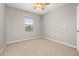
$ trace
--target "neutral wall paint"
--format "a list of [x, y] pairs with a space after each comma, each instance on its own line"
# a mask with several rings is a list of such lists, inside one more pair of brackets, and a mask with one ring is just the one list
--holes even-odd
[[79, 3], [77, 6], [77, 49], [79, 53]]
[[77, 50], [79, 53], [79, 32], [77, 32]]
[[[40, 26], [41, 23], [40, 16], [37, 15], [26, 11], [15, 8], [10, 7], [6, 7], [6, 13], [7, 27], [7, 42], [19, 40], [23, 39], [27, 39], [33, 37], [41, 36], [41, 27], [40, 29], [41, 25]], [[24, 28], [25, 30], [24, 25], [24, 17], [29, 17], [27, 16], [32, 16], [33, 18], [34, 24], [34, 28], [33, 32], [25, 32]]]
[[0, 3], [0, 49], [3, 48], [4, 44], [5, 45], [6, 40], [5, 36], [6, 38], [5, 34], [6, 35], [5, 29], [6, 31], [5, 24], [5, 5]]
[[79, 32], [79, 3], [77, 6], [77, 29]]
[[63, 42], [76, 46], [76, 5], [74, 4], [68, 4], [66, 5], [65, 5], [61, 7], [54, 10], [53, 10], [47, 14], [45, 16], [44, 14], [43, 21], [43, 35], [50, 38], [55, 39], [55, 40]]

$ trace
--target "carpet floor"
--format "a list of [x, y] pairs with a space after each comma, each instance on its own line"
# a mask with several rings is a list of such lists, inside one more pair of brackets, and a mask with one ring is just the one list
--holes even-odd
[[46, 39], [35, 39], [31, 40], [28, 40], [16, 43], [10, 44], [8, 44], [1, 55], [2, 56], [79, 56], [79, 53], [77, 52], [75, 48], [73, 48], [66, 46], [62, 44], [60, 44], [56, 42], [51, 41]]

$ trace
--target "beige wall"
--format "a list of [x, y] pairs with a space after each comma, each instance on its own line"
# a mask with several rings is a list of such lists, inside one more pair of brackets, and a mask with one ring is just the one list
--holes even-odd
[[[26, 11], [14, 8], [10, 7], [6, 7], [6, 11], [7, 15], [6, 13], [7, 20], [6, 18], [7, 22], [7, 42], [18, 40], [30, 38], [34, 37], [41, 36], [41, 30], [40, 26], [41, 28], [41, 23], [40, 16], [37, 15]], [[24, 25], [24, 17], [28, 17], [26, 16], [32, 16], [33, 17], [34, 25], [34, 31], [32, 32], [25, 32], [24, 28], [25, 30]]]
[[79, 52], [79, 3], [77, 6], [77, 33], [76, 31], [77, 35], [77, 49]]
[[45, 16], [44, 14], [43, 21], [43, 35], [47, 37], [49, 37], [58, 41], [64, 42], [70, 44], [74, 46], [76, 46], [76, 5], [74, 4], [68, 4], [66, 5], [65, 5], [61, 7], [54, 10], [53, 10], [47, 14]]
[[5, 24], [5, 8], [4, 4], [1, 4], [0, 2], [0, 48], [2, 48], [5, 44], [6, 38], [5, 33], [6, 35], [5, 29], [6, 31]]
[[77, 10], [77, 30], [79, 30], [79, 5], [78, 3]]

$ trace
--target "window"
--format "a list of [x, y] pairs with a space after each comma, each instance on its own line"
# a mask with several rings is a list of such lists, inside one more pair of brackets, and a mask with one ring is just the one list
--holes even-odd
[[31, 17], [25, 17], [25, 31], [26, 31], [30, 32], [33, 31], [33, 18]]

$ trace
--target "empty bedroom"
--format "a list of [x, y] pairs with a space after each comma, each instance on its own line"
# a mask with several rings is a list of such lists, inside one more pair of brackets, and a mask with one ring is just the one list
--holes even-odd
[[3, 56], [79, 56], [79, 4], [75, 3], [0, 3], [0, 55]]

